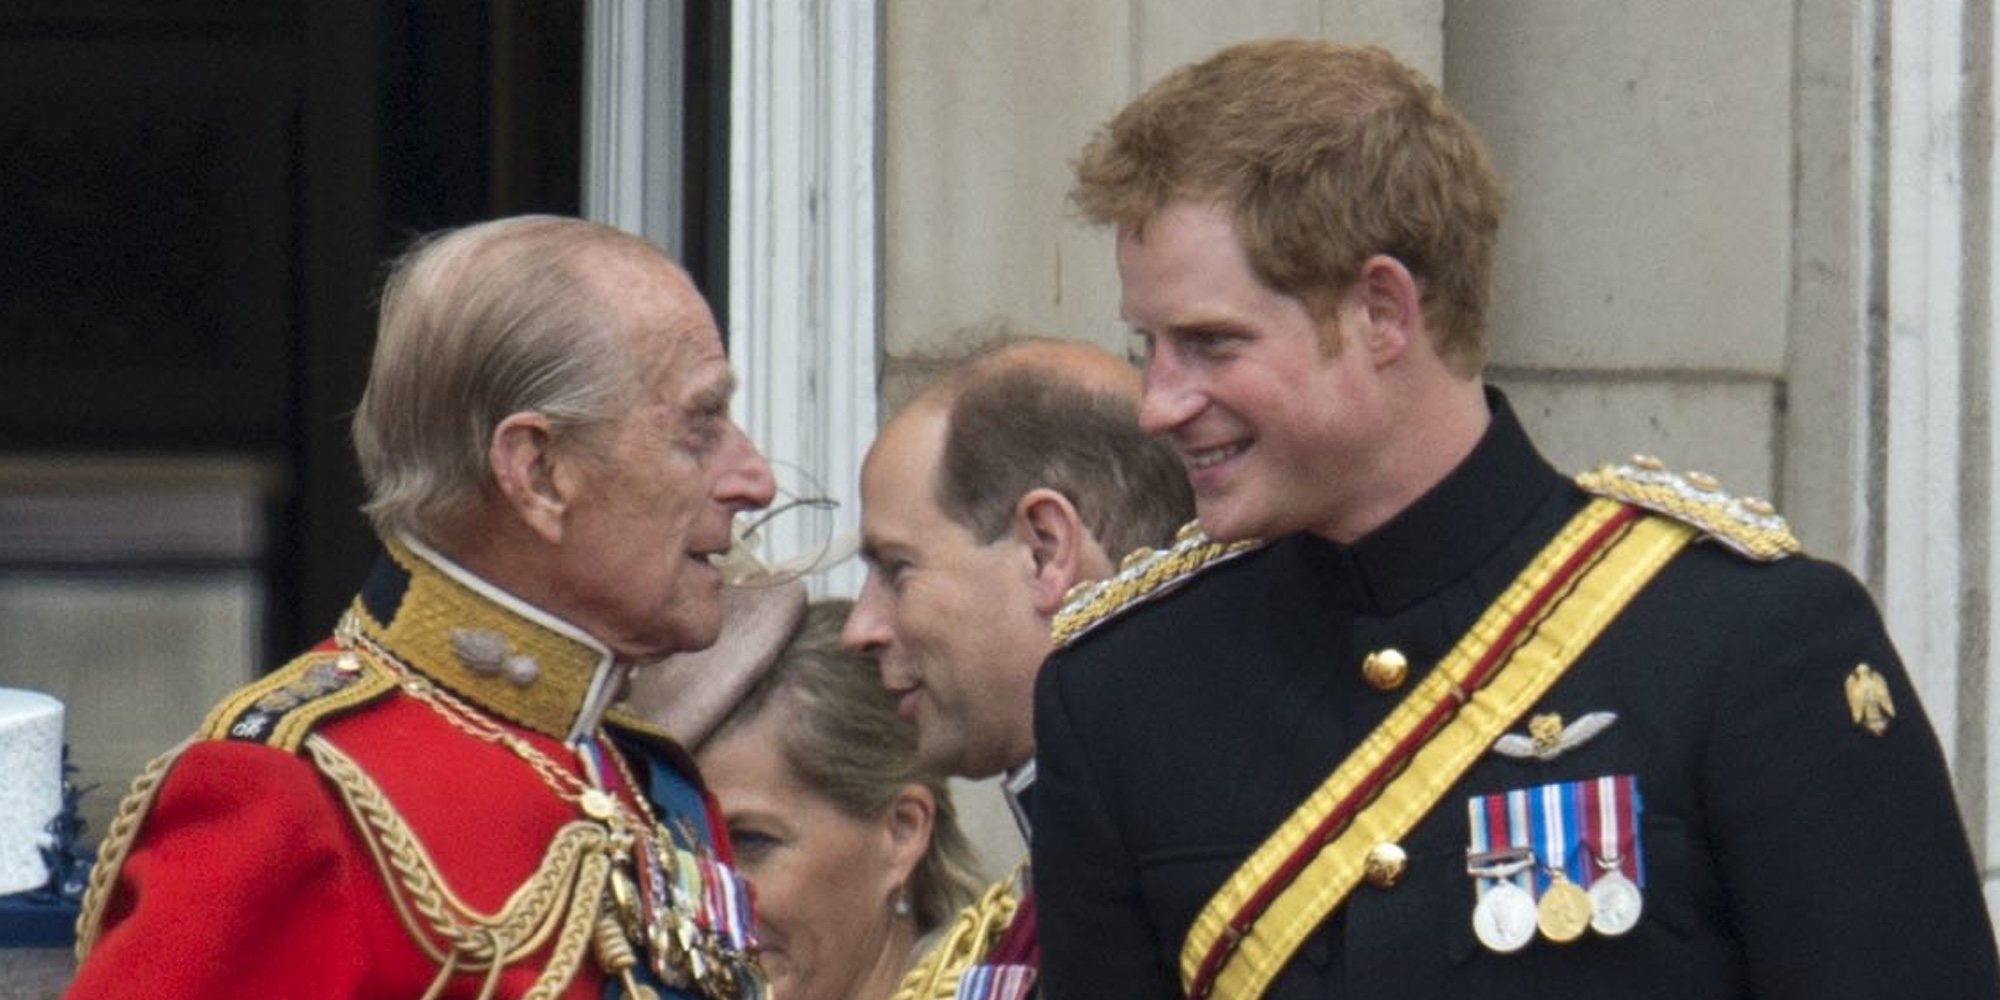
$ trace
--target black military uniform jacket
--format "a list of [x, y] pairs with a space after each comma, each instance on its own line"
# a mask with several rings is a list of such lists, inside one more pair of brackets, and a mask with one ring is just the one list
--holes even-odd
[[[1937, 742], [1866, 592], [1841, 568], [1801, 557], [1756, 564], [1714, 544], [1696, 543], [1666, 567], [1532, 711], [1574, 719], [1595, 711], [1617, 713], [1609, 729], [1549, 761], [1484, 755], [1405, 839], [1408, 873], [1391, 889], [1360, 884], [1278, 976], [1267, 996], [1331, 998], [1777, 998], [1996, 997], [1994, 936]], [[1298, 534], [1211, 568], [1177, 591], [1129, 610], [1057, 652], [1039, 676], [1036, 699], [1039, 776], [1033, 862], [1039, 880], [1044, 997], [1071, 1000], [1178, 995], [1177, 957], [1189, 924], [1215, 890], [1449, 648], [1588, 497], [1539, 457], [1500, 395], [1489, 393], [1495, 419], [1476, 450], [1444, 481], [1383, 528], [1349, 547]], [[1485, 951], [1473, 934], [1474, 880], [1466, 874], [1469, 797], [1612, 774], [1635, 774], [1645, 803], [1641, 832], [1647, 877], [1641, 924], [1615, 939], [1591, 934], [1566, 945], [1538, 939], [1513, 955]], [[1864, 661], [1886, 680], [1897, 714], [1879, 737], [1852, 720], [1843, 682]], [[1359, 668], [1368, 652], [1391, 647], [1408, 656], [1410, 681], [1389, 693], [1370, 687]]]

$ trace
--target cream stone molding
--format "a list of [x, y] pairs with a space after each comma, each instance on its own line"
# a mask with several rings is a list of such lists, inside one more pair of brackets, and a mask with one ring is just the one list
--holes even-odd
[[1991, 456], [1965, 453], [1961, 407], [1963, 363], [1972, 340], [1989, 334], [1964, 325], [1965, 150], [1962, 141], [1967, 95], [1963, 75], [1965, 8], [1963, 0], [1907, 0], [1882, 6], [1887, 17], [1862, 19], [1863, 32], [1886, 26], [1888, 37], [1871, 37], [1865, 50], [1887, 51], [1886, 78], [1873, 77], [1873, 100], [1887, 100], [1886, 133], [1874, 135], [1876, 169], [1887, 169], [1886, 184], [1870, 184], [1887, 202], [1873, 206], [1887, 234], [1881, 257], [1870, 262], [1886, 292], [1886, 321], [1868, 355], [1872, 372], [1871, 420], [1882, 421], [1882, 494], [1872, 506], [1880, 510], [1881, 566], [1868, 569], [1880, 581], [1885, 617], [1948, 756], [1957, 767], [1960, 675], [1987, 670], [1985, 651], [1964, 648], [1961, 599], [1969, 555], [1983, 563], [1989, 539], [1968, 537], [1961, 521], [1967, 489], [1981, 489], [1992, 467]]
[[648, 238], [678, 260], [682, 258], [682, 186], [684, 151], [684, 0], [589, 0], [586, 7], [584, 136], [582, 158], [584, 216]]
[[1979, 549], [1983, 564], [1984, 600], [1970, 611], [1983, 617], [1978, 630], [1984, 644], [1980, 657], [1966, 668], [1983, 673], [1982, 683], [1971, 687], [1984, 693], [1983, 715], [1971, 729], [1984, 743], [1979, 749], [1986, 765], [1975, 781], [1960, 781], [1961, 789], [1975, 788], [1983, 800], [1965, 794], [1967, 811], [1984, 821], [1974, 846], [1980, 849], [1990, 915], [2000, 915], [2000, 791], [2000, 739], [1993, 734], [2000, 723], [2000, 670], [1996, 670], [1996, 644], [2000, 644], [2000, 561], [1994, 554], [1996, 498], [2000, 498], [2000, 429], [1994, 428], [1994, 394], [2000, 386], [2000, 351], [1994, 343], [1995, 324], [2000, 322], [2000, 244], [1995, 235], [2000, 227], [2000, 135], [2000, 109], [1991, 82], [1999, 70], [1994, 53], [2000, 50], [2000, 19], [1989, 6], [1983, 6], [1984, 24], [1969, 18], [1982, 33], [1971, 38], [1965, 48], [1981, 61], [1976, 72], [1990, 83], [1984, 94], [1985, 106], [1973, 110], [1986, 126], [1975, 133], [1973, 165], [1983, 170], [1984, 227], [1975, 231], [1980, 242], [1973, 256], [1983, 274], [1983, 315], [1968, 310], [1974, 328], [1967, 335], [1981, 339], [1984, 357], [1977, 374], [1985, 406], [1976, 408], [1986, 421], [1985, 439], [1977, 456], [1985, 461], [1983, 475], [1967, 475], [1966, 480], [1985, 490]]
[[[761, 553], [769, 562], [850, 550], [858, 525], [857, 470], [876, 424], [877, 286], [877, 11], [874, 3], [808, 0], [736, 0], [732, 9], [730, 176], [729, 347], [741, 384], [734, 415], [773, 462], [781, 489], [794, 496], [818, 495], [839, 501], [833, 511], [804, 508], [774, 519], [758, 532]], [[587, 10], [584, 199], [587, 216], [645, 236], [679, 256], [682, 220], [684, 0], [590, 0]], [[815, 596], [857, 592], [861, 572], [851, 561], [807, 580]]]
[[[736, 0], [732, 17], [730, 275], [731, 352], [744, 384], [735, 404], [739, 421], [772, 459], [781, 489], [800, 495], [816, 492], [839, 502], [834, 510], [801, 510], [773, 520], [761, 534], [765, 558], [780, 561], [824, 550], [850, 548], [858, 526], [858, 467], [876, 425], [879, 252], [877, 230], [877, 11], [874, 2], [807, 0]], [[807, 579], [814, 596], [858, 592], [861, 570], [852, 560]]]

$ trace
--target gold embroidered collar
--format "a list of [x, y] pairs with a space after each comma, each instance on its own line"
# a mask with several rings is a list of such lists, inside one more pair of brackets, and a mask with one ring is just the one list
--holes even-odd
[[386, 555], [352, 604], [354, 626], [370, 641], [483, 711], [554, 738], [576, 740], [594, 732], [629, 668], [616, 663], [609, 649], [578, 628], [499, 589], [408, 536], [385, 540]]

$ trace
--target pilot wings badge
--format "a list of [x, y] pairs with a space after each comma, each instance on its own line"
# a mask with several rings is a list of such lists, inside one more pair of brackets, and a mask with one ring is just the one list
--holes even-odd
[[1495, 752], [1514, 759], [1525, 760], [1551, 761], [1585, 743], [1612, 725], [1617, 719], [1616, 713], [1605, 711], [1589, 712], [1567, 725], [1558, 713], [1537, 714], [1530, 719], [1527, 734], [1509, 733], [1501, 736], [1493, 745]]
[[1853, 722], [1878, 737], [1884, 734], [1896, 713], [1886, 680], [1866, 663], [1860, 663], [1845, 681], [1845, 693]]

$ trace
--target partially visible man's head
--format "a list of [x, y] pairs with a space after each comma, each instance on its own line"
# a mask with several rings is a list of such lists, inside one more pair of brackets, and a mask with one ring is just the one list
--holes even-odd
[[1103, 551], [1115, 559], [1139, 547], [1163, 544], [1192, 514], [1190, 494], [1177, 458], [1167, 449], [1151, 444], [1137, 427], [1136, 402], [1141, 385], [1137, 372], [1126, 362], [1097, 348], [1060, 340], [1025, 338], [996, 346], [943, 376], [929, 394], [948, 409], [948, 427], [935, 483], [937, 501], [947, 516], [970, 530], [981, 543], [992, 542], [1008, 530], [1017, 500], [1038, 487], [1055, 490], [1070, 501]]
[[850, 648], [874, 657], [903, 714], [916, 718], [925, 762], [955, 774], [983, 777], [1022, 764], [1033, 754], [1031, 706], [1034, 675], [1050, 649], [1049, 622], [1074, 584], [1108, 575], [1116, 557], [1136, 546], [1165, 544], [1192, 513], [1192, 500], [1175, 454], [1137, 430], [1138, 377], [1128, 364], [1098, 349], [1063, 341], [1031, 340], [1010, 343], [977, 356], [942, 376], [885, 425], [863, 466], [862, 547], [870, 569], [842, 638]]
[[719, 576], [709, 559], [729, 547], [732, 514], [770, 501], [770, 470], [727, 415], [733, 381], [710, 310], [685, 274], [649, 243], [609, 227], [574, 219], [529, 216], [474, 225], [427, 240], [399, 261], [386, 287], [370, 380], [354, 422], [355, 443], [370, 496], [365, 509], [382, 533], [406, 532], [433, 545], [518, 595], [586, 629], [623, 656], [654, 656], [709, 644], [719, 626]]
[[1381, 49], [1302, 40], [1273, 40], [1238, 44], [1168, 75], [1110, 120], [1081, 153], [1072, 198], [1088, 217], [1126, 231], [1142, 230], [1149, 219], [1173, 202], [1212, 202], [1224, 206], [1256, 275], [1274, 290], [1299, 298], [1324, 322], [1333, 300], [1357, 278], [1363, 261], [1378, 253], [1396, 258], [1417, 278], [1437, 349], [1462, 375], [1478, 372], [1484, 361], [1483, 325], [1493, 250], [1504, 202], [1503, 189], [1475, 132], [1429, 81]]

